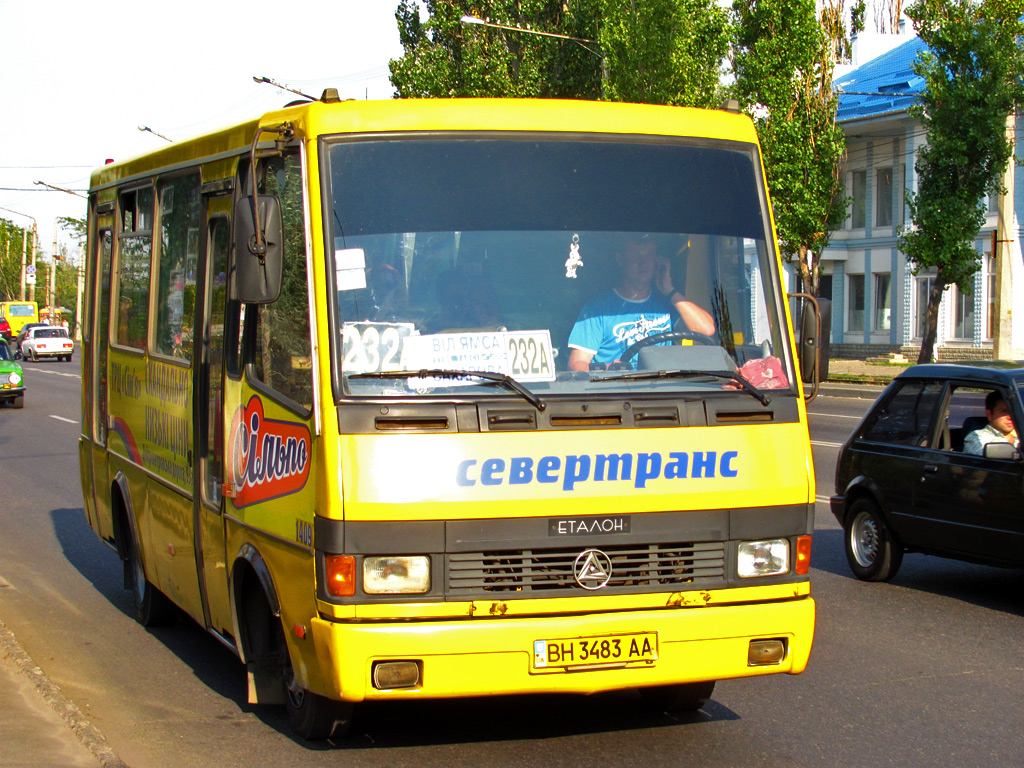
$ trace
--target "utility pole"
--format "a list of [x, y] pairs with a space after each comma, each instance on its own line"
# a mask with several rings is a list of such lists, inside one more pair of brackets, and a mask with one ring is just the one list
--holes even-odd
[[[999, 200], [997, 230], [992, 254], [995, 268], [995, 285], [993, 329], [993, 359], [1014, 360], [1015, 341], [1012, 336], [1012, 251], [1014, 223], [1014, 180], [1016, 165], [1011, 158], [1007, 165], [1002, 182], [1005, 191], [1000, 193]], [[1012, 110], [1006, 121], [1006, 130], [1008, 138], [1013, 140], [1015, 135], [1015, 114]]]
[[76, 293], [77, 299], [76, 303], [75, 324], [75, 340], [82, 343], [82, 332], [81, 328], [83, 297], [84, 281], [84, 255], [80, 247], [77, 253], [77, 284]]
[[49, 279], [49, 287], [47, 301], [50, 308], [50, 313], [49, 320], [51, 325], [60, 325], [59, 320], [57, 318], [55, 279], [58, 256], [58, 244], [57, 240], [58, 224], [58, 219], [55, 218], [54, 225], [54, 237]]
[[23, 228], [23, 241], [21, 257], [20, 272], [20, 278], [19, 301], [25, 301], [26, 277], [26, 259], [27, 237], [28, 233], [26, 228]]
[[33, 273], [31, 281], [29, 282], [26, 275], [26, 281], [28, 285], [28, 301], [35, 301], [35, 295], [36, 275], [34, 271], [35, 267], [37, 242], [37, 230], [35, 221], [33, 218], [32, 243], [30, 254], [29, 266], [33, 267]]

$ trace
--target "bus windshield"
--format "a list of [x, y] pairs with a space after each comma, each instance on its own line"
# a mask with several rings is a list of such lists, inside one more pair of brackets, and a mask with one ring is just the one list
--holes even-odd
[[[327, 143], [325, 180], [334, 285], [334, 363], [342, 397], [419, 395], [508, 396], [507, 387], [494, 387], [494, 378], [509, 377], [536, 396], [742, 389], [728, 378], [751, 359], [772, 360], [776, 387], [795, 387], [781, 307], [778, 278], [756, 148], [742, 143], [658, 137], [473, 134], [340, 138]], [[488, 378], [457, 372], [487, 372]]]

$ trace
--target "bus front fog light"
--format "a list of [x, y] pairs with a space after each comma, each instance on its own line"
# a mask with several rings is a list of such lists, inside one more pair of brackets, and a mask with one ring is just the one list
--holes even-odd
[[778, 639], [751, 640], [748, 649], [748, 666], [776, 665], [782, 663], [786, 654], [786, 644], [784, 640]]
[[741, 542], [738, 547], [737, 570], [739, 578], [748, 578], [781, 575], [789, 572], [789, 543], [787, 539], [772, 539], [759, 541]]
[[372, 676], [373, 684], [376, 689], [383, 690], [415, 687], [419, 685], [421, 677], [419, 663], [415, 661], [386, 661], [373, 664]]
[[368, 594], [423, 594], [430, 590], [430, 561], [428, 556], [369, 556], [363, 560], [363, 579], [364, 591]]

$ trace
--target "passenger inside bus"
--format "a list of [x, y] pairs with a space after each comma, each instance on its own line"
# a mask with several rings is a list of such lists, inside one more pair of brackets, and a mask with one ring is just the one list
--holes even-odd
[[570, 349], [569, 368], [578, 372], [621, 365], [636, 367], [622, 360], [623, 353], [634, 343], [658, 334], [671, 332], [678, 317], [688, 331], [708, 337], [715, 333], [715, 323], [710, 313], [687, 299], [674, 287], [669, 260], [658, 254], [658, 242], [652, 235], [631, 233], [623, 235], [616, 249], [615, 258], [620, 270], [620, 281], [610, 290], [593, 298], [584, 305], [569, 336], [568, 345]]

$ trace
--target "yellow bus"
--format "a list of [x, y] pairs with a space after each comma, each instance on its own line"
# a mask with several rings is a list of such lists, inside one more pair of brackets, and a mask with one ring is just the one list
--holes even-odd
[[86, 515], [92, 528], [120, 556], [141, 624], [156, 626], [184, 612], [231, 648], [245, 665], [252, 703], [284, 704], [299, 735], [313, 740], [343, 733], [358, 701], [637, 689], [655, 707], [700, 708], [719, 679], [803, 672], [811, 651], [815, 612], [808, 576], [815, 492], [802, 383], [796, 352], [757, 139], [750, 119], [730, 112], [622, 104], [519, 100], [340, 101], [329, 89], [318, 102], [296, 104], [246, 123], [94, 171], [90, 188], [80, 463]]
[[13, 339], [17, 337], [24, 325], [39, 322], [38, 308], [36, 302], [24, 301], [0, 301], [0, 319], [4, 319], [8, 322]]

